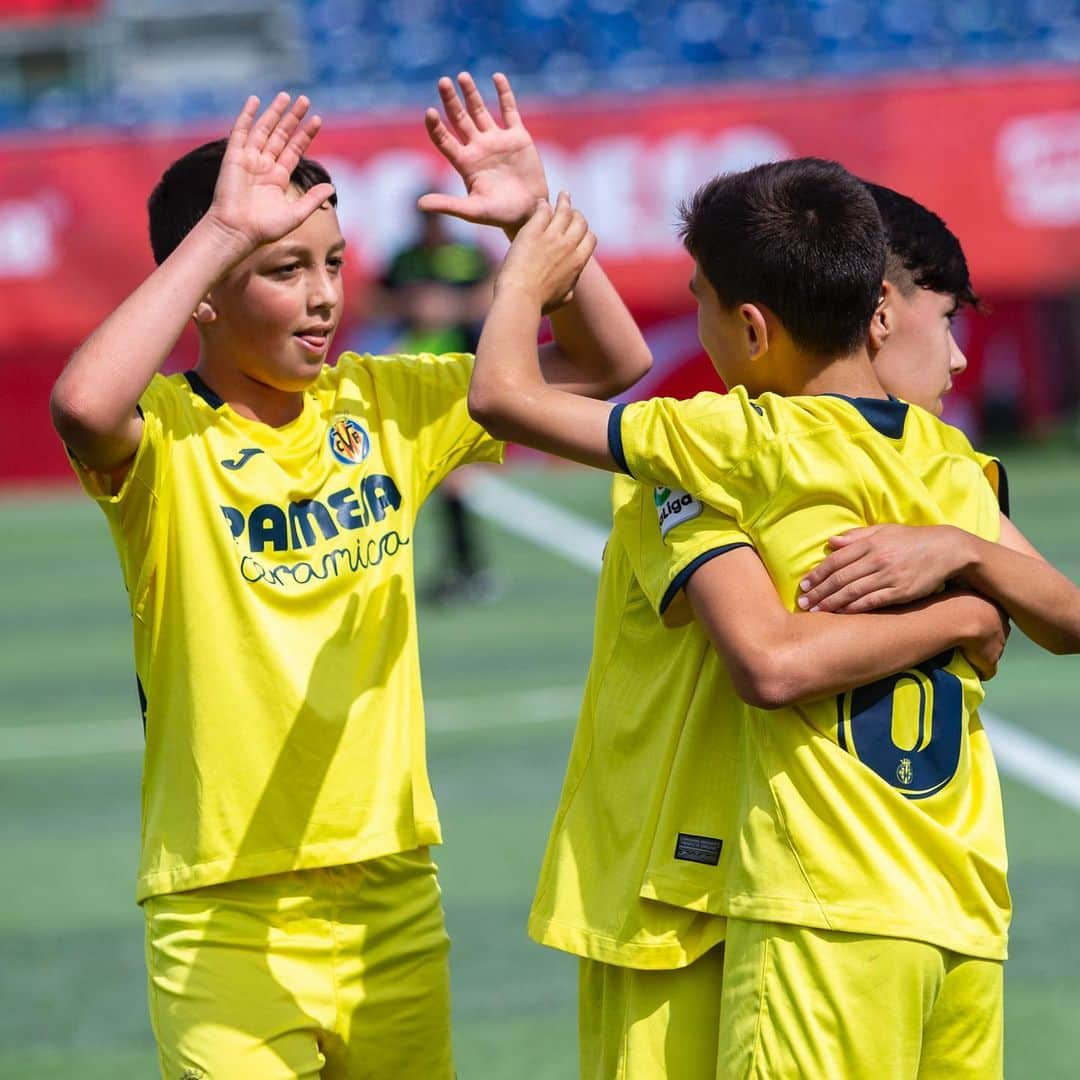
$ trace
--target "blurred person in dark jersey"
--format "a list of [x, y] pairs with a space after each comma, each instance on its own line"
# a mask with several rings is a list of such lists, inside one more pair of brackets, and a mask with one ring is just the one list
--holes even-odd
[[[394, 339], [395, 350], [411, 354], [474, 353], [481, 323], [491, 300], [492, 262], [482, 247], [452, 235], [443, 216], [418, 212], [418, 226], [414, 240], [394, 254], [380, 280], [374, 298], [374, 310], [397, 325], [399, 332]], [[498, 592], [497, 581], [487, 565], [487, 555], [477, 534], [476, 522], [467, 510], [463, 496], [470, 479], [466, 474], [449, 476], [436, 492], [443, 539], [443, 558], [433, 578], [420, 588], [420, 598], [431, 603], [493, 600]]]

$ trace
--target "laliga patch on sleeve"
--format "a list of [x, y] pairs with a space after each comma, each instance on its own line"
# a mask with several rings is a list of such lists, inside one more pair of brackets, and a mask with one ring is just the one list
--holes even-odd
[[654, 497], [662, 539], [678, 524], [691, 520], [702, 513], [703, 508], [701, 503], [682, 489], [659, 487], [654, 490]]

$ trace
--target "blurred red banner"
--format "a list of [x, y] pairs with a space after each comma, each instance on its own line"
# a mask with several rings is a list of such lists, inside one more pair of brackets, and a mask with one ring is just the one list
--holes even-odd
[[[600, 238], [600, 257], [630, 306], [648, 320], [688, 309], [689, 263], [673, 234], [677, 203], [709, 176], [769, 160], [806, 155], [835, 158], [858, 174], [910, 194], [940, 214], [964, 243], [978, 292], [994, 295], [1060, 291], [1080, 280], [1080, 80], [1076, 66], [1041, 72], [885, 80], [862, 84], [820, 84], [699, 89], [632, 98], [604, 97], [571, 102], [521, 101], [524, 115], [543, 152], [554, 189], [568, 189]], [[185, 150], [224, 131], [200, 129], [162, 135], [88, 131], [0, 139], [0, 373], [4, 387], [0, 421], [0, 475], [37, 475], [57, 468], [54, 448], [44, 469], [36, 455], [18, 464], [30, 445], [41, 445], [47, 388], [67, 353], [151, 270], [145, 200], [164, 168]], [[455, 192], [460, 185], [428, 145], [419, 110], [372, 116], [330, 116], [313, 155], [329, 168], [338, 188], [342, 226], [349, 243], [350, 287], [355, 295], [413, 230], [415, 195], [434, 186]]]

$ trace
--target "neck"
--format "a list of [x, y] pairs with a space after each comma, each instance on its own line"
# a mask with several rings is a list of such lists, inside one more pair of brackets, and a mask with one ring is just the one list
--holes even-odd
[[784, 386], [772, 385], [760, 389], [770, 389], [788, 396], [805, 395], [838, 394], [849, 397], [863, 397], [885, 399], [889, 396], [877, 376], [865, 346], [850, 354], [808, 369], [802, 362], [784, 365], [789, 376], [782, 380]]
[[235, 368], [216, 365], [203, 354], [196, 365], [195, 371], [237, 414], [273, 427], [282, 427], [299, 417], [303, 409], [304, 392], [281, 390], [258, 381]]

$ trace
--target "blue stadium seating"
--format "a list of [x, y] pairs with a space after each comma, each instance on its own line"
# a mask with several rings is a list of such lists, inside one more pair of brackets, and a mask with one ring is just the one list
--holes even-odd
[[[298, 22], [306, 39], [310, 73], [305, 89], [327, 110], [430, 100], [436, 76], [465, 68], [483, 76], [502, 68], [526, 91], [557, 95], [617, 88], [635, 90], [708, 82], [817, 77], [863, 77], [886, 72], [952, 70], [958, 67], [1077, 62], [1080, 58], [1080, 0], [639, 0], [401, 0], [393, 4], [372, 0], [297, 0]], [[95, 98], [54, 90], [29, 102], [0, 97], [0, 128], [24, 127], [53, 128], [74, 123], [135, 126], [231, 114], [238, 98], [254, 87], [230, 85], [224, 72], [220, 87], [181, 87], [148, 101], [106, 91]]]

